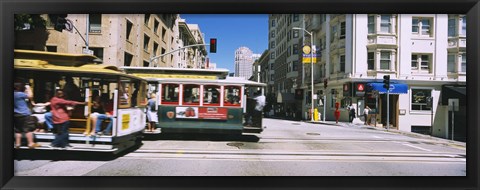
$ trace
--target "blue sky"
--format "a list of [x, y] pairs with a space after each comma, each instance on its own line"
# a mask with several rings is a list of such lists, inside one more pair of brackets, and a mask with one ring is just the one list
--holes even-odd
[[[268, 14], [181, 14], [180, 17], [186, 20], [186, 24], [198, 24], [201, 32], [205, 34], [205, 42], [208, 43], [210, 38], [217, 38], [217, 53], [208, 53], [211, 62], [216, 63], [218, 68], [225, 68], [234, 73], [234, 53], [236, 49], [242, 46], [245, 46], [249, 48], [255, 53], [260, 54], [268, 48]], [[210, 50], [208, 46], [206, 50]]]

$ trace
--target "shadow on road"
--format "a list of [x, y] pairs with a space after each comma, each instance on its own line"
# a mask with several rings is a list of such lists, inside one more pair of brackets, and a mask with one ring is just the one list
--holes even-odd
[[147, 141], [164, 140], [174, 140], [195, 141], [230, 141], [253, 142], [257, 142], [261, 139], [255, 135], [237, 134], [206, 134], [178, 133], [169, 133], [167, 134], [152, 134], [144, 135], [144, 136], [143, 140]]
[[142, 146], [142, 144], [138, 144], [136, 145], [116, 154], [109, 152], [88, 152], [84, 151], [62, 150], [51, 150], [33, 149], [31, 150], [27, 149], [23, 149], [15, 150], [14, 153], [15, 160], [43, 160], [62, 161], [66, 160], [81, 161], [110, 161], [116, 159], [136, 150]]

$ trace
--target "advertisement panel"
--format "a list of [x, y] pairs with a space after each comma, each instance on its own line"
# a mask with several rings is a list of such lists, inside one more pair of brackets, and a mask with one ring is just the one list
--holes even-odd
[[223, 120], [227, 120], [227, 115], [228, 111], [227, 108], [209, 107], [176, 107], [176, 118], [185, 119], [204, 119]]
[[227, 110], [226, 108], [208, 107], [202, 107], [200, 108], [199, 109], [199, 118], [202, 119], [209, 119], [222, 120], [226, 120], [227, 118]]
[[185, 119], [198, 119], [198, 107], [176, 107], [176, 118]]

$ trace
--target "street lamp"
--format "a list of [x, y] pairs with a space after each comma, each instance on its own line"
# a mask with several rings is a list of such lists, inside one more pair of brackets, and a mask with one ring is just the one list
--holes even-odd
[[313, 32], [309, 32], [303, 28], [295, 27], [293, 27], [292, 30], [302, 30], [311, 36], [311, 41], [310, 39], [311, 45], [310, 57], [311, 65], [311, 119], [312, 123], [314, 121], [313, 117], [314, 105], [314, 85], [313, 68], [313, 38], [314, 40]]

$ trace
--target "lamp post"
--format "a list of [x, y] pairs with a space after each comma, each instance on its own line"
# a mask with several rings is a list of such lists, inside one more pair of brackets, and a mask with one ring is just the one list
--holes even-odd
[[309, 32], [303, 28], [295, 27], [291, 28], [294, 30], [302, 30], [308, 34], [309, 34], [311, 38], [310, 42], [311, 42], [310, 60], [311, 66], [311, 112], [310, 114], [312, 123], [314, 120], [313, 116], [314, 114], [314, 94], [314, 78], [313, 73], [314, 75], [313, 68], [313, 38], [314, 40], [313, 32]]

